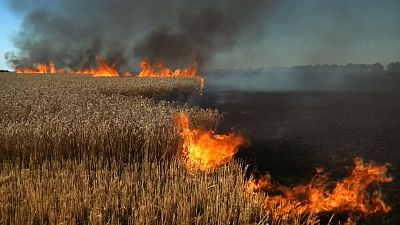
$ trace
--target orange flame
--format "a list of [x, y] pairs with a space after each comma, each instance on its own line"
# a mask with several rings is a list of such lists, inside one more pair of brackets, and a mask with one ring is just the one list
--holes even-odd
[[[378, 213], [387, 213], [392, 209], [384, 202], [383, 195], [378, 184], [390, 182], [394, 179], [387, 174], [389, 164], [379, 166], [372, 163], [364, 163], [361, 158], [356, 158], [354, 168], [349, 176], [334, 183], [329, 181], [327, 176], [322, 168], [316, 168], [316, 174], [309, 184], [290, 188], [272, 183], [269, 174], [259, 179], [251, 179], [245, 183], [244, 190], [249, 193], [255, 193], [263, 191], [268, 194], [263, 203], [266, 209], [273, 209], [272, 213], [275, 218], [279, 218], [285, 220], [295, 215], [317, 214], [326, 212], [339, 213], [347, 213], [358, 212], [367, 215]], [[245, 143], [243, 136], [238, 133], [233, 132], [226, 135], [215, 135], [213, 131], [196, 128], [190, 128], [188, 116], [180, 112], [176, 117], [176, 123], [183, 141], [183, 146], [181, 154], [181, 158], [188, 170], [192, 172], [201, 171], [209, 171], [217, 168], [231, 161], [237, 151], [239, 146]], [[353, 218], [350, 216], [346, 224], [354, 224]]]
[[[110, 65], [104, 59], [97, 55], [96, 60], [98, 64], [98, 68], [96, 69], [85, 68], [83, 69], [72, 71], [65, 71], [63, 68], [57, 69], [54, 63], [50, 62], [48, 67], [46, 64], [38, 64], [36, 68], [16, 68], [16, 73], [37, 74], [43, 74], [48, 73], [53, 74], [57, 73], [62, 74], [66, 73], [79, 74], [90, 74], [95, 77], [116, 77], [120, 75], [116, 69], [114, 64]], [[127, 75], [131, 75], [128, 72], [124, 74]]]
[[124, 77], [132, 77], [132, 74], [129, 72], [125, 72], [123, 76]]
[[53, 73], [55, 73], [54, 70], [55, 72], [54, 64], [52, 63], [50, 63], [50, 72], [46, 64], [39, 64], [35, 67], [37, 68], [18, 68], [16, 69], [16, 73], [20, 73], [35, 74]]
[[361, 158], [356, 158], [354, 168], [349, 176], [337, 182], [331, 192], [328, 186], [328, 177], [323, 174], [316, 175], [309, 184], [290, 188], [283, 187], [278, 185], [272, 185], [269, 179], [264, 178], [261, 180], [251, 180], [247, 185], [247, 189], [256, 192], [263, 190], [267, 192], [282, 192], [280, 196], [267, 197], [264, 205], [268, 208], [277, 207], [278, 205], [279, 210], [275, 210], [278, 216], [284, 218], [291, 213], [302, 214], [328, 212], [360, 212], [366, 214], [372, 214], [380, 212], [389, 212], [392, 208], [384, 203], [381, 190], [376, 190], [372, 192], [368, 191], [374, 185], [390, 182], [394, 179], [387, 175], [388, 165], [376, 166], [371, 163], [365, 164]]
[[153, 67], [151, 63], [148, 59], [144, 59], [140, 64], [142, 70], [139, 74], [138, 76], [141, 77], [190, 77], [199, 76], [197, 70], [194, 66], [182, 69], [177, 69], [174, 71], [166, 67], [163, 63], [159, 63], [154, 66]]
[[74, 73], [79, 74], [92, 74], [92, 76], [97, 77], [117, 77], [120, 75], [119, 74], [115, 67], [115, 64], [109, 65], [108, 64], [106, 60], [99, 56], [98, 57], [97, 55], [96, 60], [98, 64], [98, 68], [96, 69], [85, 68], [77, 71], [74, 71]]
[[227, 135], [222, 135], [214, 134], [214, 131], [199, 129], [191, 129], [189, 126], [189, 121], [188, 116], [180, 112], [176, 117], [176, 121], [177, 125], [180, 130], [180, 134], [183, 140], [183, 149], [181, 153], [181, 157], [186, 167], [191, 171], [208, 171], [219, 167], [232, 160], [233, 157], [238, 150], [239, 146], [245, 143], [244, 137], [239, 132], [232, 132]]
[[269, 175], [268, 174], [258, 179], [251, 179], [245, 183], [245, 190], [249, 192], [259, 192], [261, 191], [270, 189], [271, 185], [271, 179]]
[[204, 78], [198, 74], [198, 72], [196, 68], [197, 67], [194, 63], [191, 67], [189, 67], [182, 69], [175, 69], [174, 71], [168, 68], [162, 63], [160, 62], [153, 66], [151, 62], [147, 59], [143, 59], [139, 66], [143, 69], [142, 70], [138, 75], [138, 77], [197, 77], [199, 78], [201, 83], [201, 87], [204, 87]]
[[56, 73], [56, 71], [55, 64], [54, 63], [50, 63], [50, 73]]

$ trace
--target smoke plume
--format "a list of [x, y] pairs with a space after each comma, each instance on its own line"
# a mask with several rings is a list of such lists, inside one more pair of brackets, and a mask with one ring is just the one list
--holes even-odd
[[40, 63], [54, 62], [58, 67], [76, 69], [95, 66], [97, 54], [103, 57], [110, 63], [116, 64], [121, 69], [131, 69], [140, 63], [137, 61], [147, 57], [152, 63], [161, 62], [173, 67], [195, 63], [203, 65], [212, 60], [216, 52], [229, 50], [234, 45], [238, 36], [244, 35], [257, 37], [256, 22], [267, 9], [273, 8], [274, 0], [255, 0], [251, 1], [239, 0], [200, 1], [188, 0], [174, 0], [170, 1], [156, 0], [149, 1], [127, 0], [112, 1], [106, 0], [59, 0], [55, 1], [47, 0], [32, 1], [24, 0], [9, 0], [14, 10], [24, 16], [24, 21], [20, 32], [13, 40], [19, 52], [6, 54], [7, 61], [14, 67], [25, 67]]

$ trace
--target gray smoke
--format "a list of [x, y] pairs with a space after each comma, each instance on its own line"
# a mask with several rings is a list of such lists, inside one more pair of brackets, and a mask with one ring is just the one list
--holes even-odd
[[13, 41], [19, 51], [15, 53], [7, 53], [5, 57], [10, 64], [15, 67], [22, 67], [31, 66], [37, 63], [46, 63], [53, 62], [59, 67], [74, 69], [96, 66], [96, 55], [104, 57], [109, 63], [114, 63], [121, 69], [131, 69], [138, 65], [140, 59], [147, 58], [154, 62], [163, 62], [172, 67], [187, 65], [195, 62], [202, 65], [212, 60], [214, 54], [219, 51], [225, 51], [235, 45], [235, 40], [242, 34], [257, 37], [257, 19], [274, 6], [274, 0], [221, 0], [217, 1], [207, 0], [200, 1], [188, 0], [176, 0], [170, 1], [158, 0], [144, 1], [120, 0], [116, 1], [102, 0], [41, 0], [37, 1], [21, 0], [9, 0], [11, 5], [16, 12], [25, 16], [21, 31]]

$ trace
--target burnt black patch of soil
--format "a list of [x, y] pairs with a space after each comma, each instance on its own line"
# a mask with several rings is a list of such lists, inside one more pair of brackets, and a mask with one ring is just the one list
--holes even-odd
[[400, 224], [400, 101], [400, 92], [393, 91], [321, 92], [306, 92], [302, 91], [280, 92], [225, 91], [205, 92], [203, 96], [195, 99], [194, 103], [203, 107], [216, 108], [225, 113], [224, 120], [219, 131], [226, 132], [233, 128], [241, 131], [251, 142], [250, 146], [242, 147], [237, 155], [238, 159], [243, 161], [249, 165], [249, 170], [256, 174], [262, 174], [268, 171], [275, 182], [290, 186], [307, 183], [312, 178], [314, 167], [324, 167], [330, 172], [332, 179], [339, 179], [347, 175], [353, 165], [354, 157], [361, 157], [366, 161], [373, 161], [380, 164], [391, 163], [390, 172], [395, 178], [394, 182], [382, 186], [387, 201], [393, 206], [393, 211], [389, 214], [368, 219], [364, 224]]

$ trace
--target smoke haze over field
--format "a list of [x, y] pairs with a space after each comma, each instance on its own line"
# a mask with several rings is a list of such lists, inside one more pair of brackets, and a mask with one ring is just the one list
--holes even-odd
[[10, 67], [19, 66], [31, 66], [36, 63], [47, 63], [52, 60], [59, 67], [80, 68], [95, 65], [95, 56], [100, 55], [124, 69], [132, 69], [138, 66], [140, 60], [146, 57], [154, 61], [161, 60], [172, 67], [191, 64], [194, 60], [203, 67], [212, 68], [266, 67], [311, 64], [320, 64], [371, 63], [380, 62], [384, 65], [400, 59], [400, 1], [394, 0], [350, 0], [324, 1], [306, 0], [301, 1], [279, 0], [257, 0], [253, 1], [233, 0], [211, 1], [179, 0], [165, 1], [161, 0], [141, 1], [120, 0], [116, 1], [100, 0], [36, 0], [6, 0], [7, 5], [17, 17], [24, 18], [19, 33], [15, 34], [13, 42], [17, 51], [5, 54]]
[[195, 62], [200, 64], [209, 62], [217, 51], [228, 49], [232, 47], [238, 34], [246, 30], [248, 24], [254, 21], [269, 8], [272, 9], [274, 1], [257, 0], [249, 2], [240, 0], [207, 1], [186, 1], [182, 0], [166, 1], [140, 1], [122, 0], [116, 1], [100, 0], [63, 0], [55, 1], [43, 0], [33, 3], [29, 1], [15, 0], [10, 2], [16, 11], [25, 14], [25, 19], [21, 31], [14, 40], [16, 46], [20, 51], [17, 55], [10, 53], [6, 55], [9, 62], [15, 66], [30, 66], [36, 63], [47, 63], [51, 61], [59, 66], [71, 68], [79, 68], [95, 66], [97, 54], [106, 58], [109, 62], [122, 66], [126, 65], [137, 59], [149, 58], [153, 62], [162, 61], [173, 66], [187, 65]]

